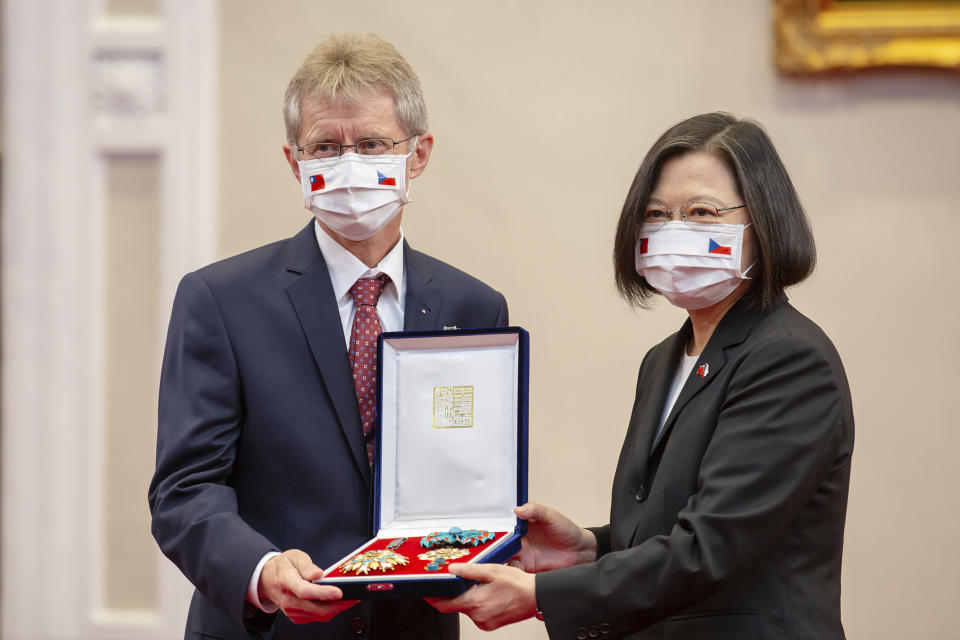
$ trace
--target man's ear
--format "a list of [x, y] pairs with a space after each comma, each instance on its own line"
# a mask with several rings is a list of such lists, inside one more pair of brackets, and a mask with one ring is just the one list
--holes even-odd
[[410, 163], [408, 175], [410, 179], [416, 178], [424, 171], [428, 163], [432, 150], [434, 142], [434, 137], [429, 131], [419, 135], [417, 139], [417, 144], [410, 158]]
[[301, 181], [299, 167], [296, 157], [296, 153], [291, 147], [289, 143], [284, 143], [282, 147], [284, 155], [298, 183]]

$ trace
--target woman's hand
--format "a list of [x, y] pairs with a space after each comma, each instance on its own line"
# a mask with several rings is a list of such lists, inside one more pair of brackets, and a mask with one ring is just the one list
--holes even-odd
[[490, 631], [506, 625], [535, 616], [536, 610], [535, 576], [507, 566], [490, 564], [450, 564], [449, 572], [466, 579], [479, 581], [481, 583], [473, 586], [458, 597], [451, 599], [426, 598], [427, 602], [441, 612], [460, 612], [469, 616], [480, 629]]
[[534, 573], [562, 568], [596, 560], [597, 550], [597, 541], [592, 533], [578, 526], [571, 520], [556, 510], [537, 503], [530, 502], [514, 509], [517, 516], [528, 521], [528, 533], [522, 540], [522, 549], [508, 564], [529, 573]]

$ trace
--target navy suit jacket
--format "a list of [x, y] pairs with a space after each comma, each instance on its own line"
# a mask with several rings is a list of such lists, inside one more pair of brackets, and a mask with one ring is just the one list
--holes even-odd
[[[153, 535], [161, 548], [196, 587], [184, 637], [237, 639], [260, 636], [274, 638], [455, 638], [458, 632], [456, 616], [441, 616], [421, 601], [362, 602], [328, 622], [294, 626], [283, 614], [269, 616], [245, 604], [245, 591], [255, 567], [265, 552], [295, 548], [306, 551], [320, 568], [328, 566], [371, 537], [371, 480], [342, 325], [326, 264], [318, 247], [312, 221], [295, 236], [213, 264], [183, 277], [174, 301], [161, 374], [156, 469], [149, 491]], [[508, 318], [504, 297], [475, 278], [405, 246], [405, 330], [502, 326]]]
[[640, 367], [634, 408], [613, 483], [610, 524], [594, 530], [598, 544], [598, 561], [537, 575], [537, 597], [551, 638], [622, 637], [679, 640], [841, 640], [844, 636], [840, 615], [840, 575], [843, 536], [854, 431], [852, 405], [843, 366], [833, 345], [819, 328], [782, 299], [771, 311], [760, 311], [741, 300], [723, 317], [682, 389], [658, 437], [656, 432], [668, 389], [691, 333], [689, 319], [680, 331], [649, 351]]

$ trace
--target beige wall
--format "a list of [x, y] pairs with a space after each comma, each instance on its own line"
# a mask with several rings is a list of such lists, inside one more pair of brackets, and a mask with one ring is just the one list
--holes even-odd
[[104, 165], [106, 200], [105, 243], [108, 280], [105, 287], [105, 347], [106, 495], [105, 546], [112, 550], [106, 559], [104, 594], [106, 606], [119, 609], [150, 609], [157, 601], [155, 567], [142, 561], [150, 557], [156, 543], [144, 533], [149, 530], [149, 514], [144, 499], [144, 487], [149, 486], [154, 460], [155, 434], [152, 429], [136, 427], [155, 423], [157, 374], [160, 364], [154, 340], [143, 338], [157, 335], [158, 306], [153, 287], [159, 278], [159, 157], [149, 154], [136, 154], [108, 156]]
[[[678, 327], [683, 314], [663, 304], [649, 312], [632, 312], [614, 295], [610, 255], [614, 225], [630, 180], [645, 150], [667, 126], [693, 113], [718, 109], [755, 117], [769, 129], [807, 206], [819, 244], [820, 262], [815, 276], [791, 292], [793, 302], [831, 335], [844, 359], [854, 395], [858, 429], [847, 531], [843, 607], [851, 639], [952, 638], [957, 635], [960, 562], [954, 451], [958, 446], [960, 346], [952, 325], [960, 308], [954, 265], [960, 219], [960, 84], [956, 75], [920, 71], [795, 80], [778, 77], [772, 67], [770, 3], [762, 0], [577, 2], [567, 1], [456, 3], [438, 0], [413, 3], [230, 0], [221, 7], [221, 254], [227, 255], [292, 234], [307, 221], [298, 188], [281, 156], [280, 98], [286, 81], [314, 42], [335, 31], [375, 31], [401, 49], [421, 76], [437, 141], [430, 168], [412, 187], [413, 202], [405, 211], [404, 230], [414, 247], [456, 264], [501, 290], [510, 302], [511, 320], [532, 332], [532, 375], [530, 495], [589, 525], [606, 521], [610, 483], [629, 413], [637, 366], [646, 350]], [[539, 622], [496, 633], [502, 638], [546, 637]], [[466, 622], [467, 638], [483, 635]]]

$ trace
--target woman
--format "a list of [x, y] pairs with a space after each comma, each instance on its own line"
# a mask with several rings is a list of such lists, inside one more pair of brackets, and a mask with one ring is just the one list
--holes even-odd
[[671, 128], [657, 141], [640, 166], [621, 213], [613, 252], [618, 289], [629, 302], [644, 305], [658, 293], [690, 313], [680, 330], [649, 351], [641, 364], [634, 407], [614, 481], [609, 525], [584, 530], [553, 509], [531, 503], [516, 510], [531, 525], [522, 550], [509, 567], [453, 565], [451, 572], [482, 582], [455, 600], [434, 602], [439, 609], [464, 611], [486, 630], [536, 614], [545, 621], [550, 638], [628, 637], [647, 639], [843, 639], [840, 615], [840, 567], [853, 438], [853, 416], [847, 381], [837, 352], [822, 331], [787, 302], [783, 290], [809, 275], [815, 262], [815, 244], [796, 192], [769, 138], [757, 124], [719, 112], [692, 117]]

